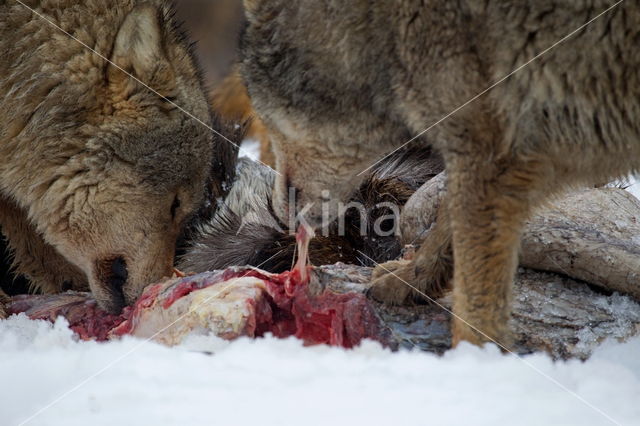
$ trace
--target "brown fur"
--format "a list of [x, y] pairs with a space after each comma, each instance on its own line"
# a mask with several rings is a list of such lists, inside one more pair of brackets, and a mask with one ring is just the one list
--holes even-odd
[[212, 104], [214, 111], [227, 121], [248, 123], [248, 127], [246, 137], [260, 141], [260, 161], [269, 166], [275, 167], [275, 158], [271, 147], [271, 143], [266, 129], [263, 123], [256, 115], [242, 80], [236, 69], [219, 84], [215, 86], [212, 92]]
[[[214, 144], [210, 131], [175, 107], [14, 1], [1, 1], [0, 6], [0, 126], [0, 225], [13, 251], [17, 273], [26, 275], [36, 289], [49, 294], [65, 288], [84, 289], [88, 286], [102, 307], [114, 312], [136, 299], [145, 285], [171, 273], [176, 240], [184, 222], [202, 202]], [[164, 1], [118, 0], [106, 3], [100, 0], [38, 0], [27, 4], [204, 122], [210, 123], [210, 111], [188, 43], [173, 19], [171, 7]]]
[[[279, 217], [288, 217], [288, 209], [315, 203], [306, 218], [319, 227], [322, 189], [332, 190], [327, 202], [334, 213], [339, 200], [346, 200], [363, 179], [357, 174], [389, 151], [441, 119], [534, 56], [587, 22], [613, 3], [608, 1], [440, 0], [403, 0], [396, 2], [351, 1], [348, 8], [338, 0], [251, 1], [247, 14], [249, 22], [243, 41], [243, 73], [255, 108], [271, 132], [279, 175], [276, 180], [273, 204]], [[542, 202], [568, 187], [606, 181], [632, 173], [640, 168], [640, 56], [635, 49], [640, 32], [640, 11], [633, 2], [625, 2], [429, 131], [429, 141], [443, 154], [448, 174], [447, 218], [441, 220], [433, 241], [423, 245], [417, 259], [395, 271], [421, 290], [426, 288], [440, 255], [451, 239], [454, 251], [454, 343], [464, 339], [478, 344], [492, 338], [508, 346], [511, 288], [523, 222]], [[375, 285], [385, 287], [377, 294], [384, 300], [397, 300], [405, 285], [393, 275], [379, 273]], [[287, 186], [298, 188], [297, 206], [286, 205]]]

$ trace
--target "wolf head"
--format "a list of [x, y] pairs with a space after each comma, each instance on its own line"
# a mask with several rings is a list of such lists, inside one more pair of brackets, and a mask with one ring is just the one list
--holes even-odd
[[[205, 182], [209, 173], [214, 141], [208, 127], [211, 123], [209, 108], [188, 46], [171, 22], [170, 11], [159, 1], [142, 3], [129, 11], [122, 21], [113, 42], [110, 62], [99, 63], [100, 83], [87, 84], [87, 93], [97, 93], [94, 100], [86, 101], [91, 95], [81, 93], [83, 106], [77, 122], [66, 123], [71, 130], [62, 132], [48, 154], [48, 169], [40, 172], [46, 176], [31, 193], [40, 194], [28, 207], [29, 216], [47, 242], [86, 274], [91, 291], [101, 306], [114, 313], [137, 298], [147, 284], [171, 274], [176, 240], [184, 223], [203, 201]], [[88, 63], [85, 73], [92, 76], [98, 66]], [[94, 105], [88, 112], [87, 104]]]
[[[305, 1], [292, 2], [257, 0], [244, 0], [247, 23], [242, 39], [242, 74], [256, 111], [268, 128], [276, 160], [277, 175], [272, 200], [274, 210], [282, 221], [291, 226], [291, 217], [296, 216], [315, 228], [337, 216], [340, 202], [346, 202], [366, 176], [365, 171], [387, 151], [400, 144], [408, 133], [395, 117], [388, 115], [389, 84], [388, 71], [377, 69], [384, 66], [373, 55], [385, 56], [385, 43], [377, 43], [375, 49], [365, 48], [375, 42], [369, 34], [352, 31], [357, 22], [367, 22], [370, 2], [356, 2], [331, 12], [329, 2]], [[331, 22], [330, 26], [314, 26], [309, 24]]]

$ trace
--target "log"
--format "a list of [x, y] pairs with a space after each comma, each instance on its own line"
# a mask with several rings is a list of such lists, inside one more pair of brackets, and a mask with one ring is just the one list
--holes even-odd
[[[526, 223], [521, 242], [520, 265], [531, 269], [553, 272], [584, 281], [610, 291], [616, 291], [633, 296], [636, 300], [640, 300], [640, 201], [627, 191], [614, 188], [577, 190], [560, 196], [541, 209]], [[417, 190], [406, 204], [401, 215], [401, 234], [403, 244], [420, 244], [434, 224], [438, 209], [445, 197], [446, 175], [442, 173]]]
[[446, 193], [446, 173], [442, 172], [422, 185], [409, 199], [403, 207], [400, 218], [401, 244], [407, 245], [419, 244], [426, 236], [429, 231], [436, 222], [438, 209], [444, 200]]
[[[618, 294], [607, 295], [590, 288], [587, 284], [551, 273], [535, 271], [521, 267], [516, 276], [514, 287], [514, 303], [510, 326], [515, 337], [514, 352], [521, 354], [543, 351], [558, 359], [578, 358], [585, 360], [599, 344], [606, 339], [624, 340], [640, 333], [640, 304], [629, 297]], [[449, 294], [437, 301], [441, 306], [433, 304], [404, 307], [388, 306], [372, 301], [376, 312], [390, 332], [397, 347], [442, 353], [451, 346], [450, 321], [451, 298]], [[351, 291], [364, 292], [369, 288], [371, 269], [350, 265], [337, 264], [316, 269], [317, 281], [312, 281], [312, 291], [320, 292], [325, 288], [337, 292]]]
[[613, 188], [585, 190], [571, 193], [555, 201], [542, 210], [527, 223], [522, 241], [522, 247], [520, 259], [521, 265], [536, 269], [560, 273], [598, 286], [611, 291], [616, 291], [630, 295], [640, 301], [640, 201], [627, 191]]

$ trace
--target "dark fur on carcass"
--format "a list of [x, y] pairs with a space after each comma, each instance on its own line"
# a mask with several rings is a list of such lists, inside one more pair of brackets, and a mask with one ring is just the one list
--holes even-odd
[[[279, 222], [271, 207], [271, 196], [275, 172], [262, 164], [246, 159], [239, 159], [236, 178], [223, 204], [210, 221], [198, 219], [189, 242], [178, 263], [178, 268], [190, 272], [201, 272], [225, 268], [234, 265], [253, 265], [272, 272], [281, 272], [292, 267], [296, 244], [294, 235]], [[339, 262], [367, 265], [371, 265], [371, 259], [380, 262], [399, 257], [402, 247], [395, 235], [381, 237], [374, 234], [373, 225], [377, 219], [390, 214], [390, 209], [374, 207], [381, 202], [390, 202], [402, 207], [411, 195], [425, 182], [443, 170], [442, 161], [430, 149], [411, 147], [393, 155], [374, 169], [350, 201], [362, 203], [366, 208], [368, 226], [362, 236], [360, 228], [360, 213], [353, 209], [346, 211], [344, 235], [339, 236], [337, 222], [331, 225], [327, 236], [319, 234], [310, 242], [309, 255], [312, 264], [319, 265]], [[398, 222], [396, 218], [383, 221], [381, 229], [390, 230]]]

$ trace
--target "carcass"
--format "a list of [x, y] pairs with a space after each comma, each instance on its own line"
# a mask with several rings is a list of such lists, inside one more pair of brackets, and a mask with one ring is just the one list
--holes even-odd
[[[242, 336], [259, 337], [269, 333], [279, 337], [295, 336], [310, 344], [320, 343], [348, 347], [356, 345], [364, 338], [376, 340], [393, 349], [402, 347], [441, 353], [450, 347], [449, 314], [450, 302], [447, 295], [434, 304], [399, 307], [385, 306], [372, 301], [364, 296], [369, 286], [371, 268], [340, 264], [313, 268], [308, 284], [291, 282], [291, 273], [271, 274], [252, 268], [234, 268], [175, 279], [149, 286], [134, 307], [126, 309], [121, 317], [113, 317], [99, 310], [88, 294], [73, 292], [48, 296], [17, 296], [9, 306], [11, 313], [24, 312], [32, 318], [54, 319], [58, 314], [65, 316], [80, 338], [101, 340], [117, 338], [128, 334], [172, 345], [181, 343], [188, 336], [213, 334], [228, 340]], [[583, 283], [555, 274], [520, 268], [514, 288], [514, 311], [510, 322], [516, 337], [515, 350], [521, 354], [544, 350], [557, 358], [585, 358], [606, 338], [622, 340], [640, 332], [640, 305], [629, 297], [617, 294], [603, 294]]]

